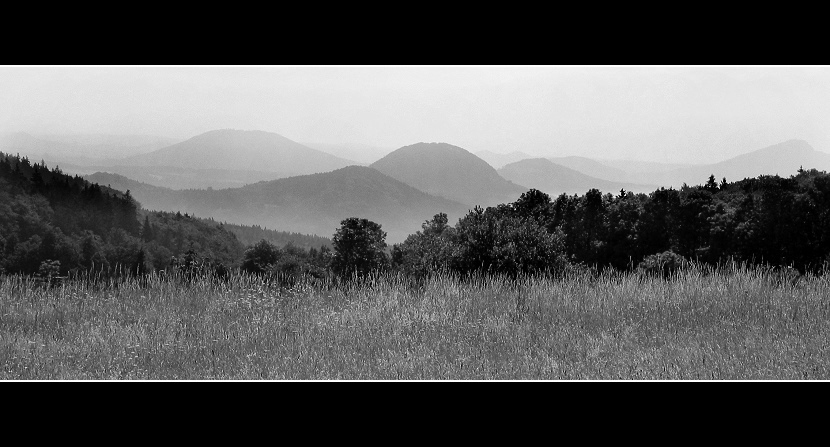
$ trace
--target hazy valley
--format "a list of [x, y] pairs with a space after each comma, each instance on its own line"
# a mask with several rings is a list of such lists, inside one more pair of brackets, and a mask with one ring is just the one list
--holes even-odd
[[146, 209], [185, 212], [201, 217], [211, 217], [215, 220], [247, 225], [261, 225], [284, 231], [314, 234], [330, 238], [343, 219], [350, 217], [365, 217], [382, 224], [389, 242], [400, 242], [408, 235], [420, 229], [420, 224], [441, 211], [456, 219], [469, 210], [468, 206], [425, 193], [385, 175], [373, 168], [361, 166], [351, 166], [333, 171], [255, 183], [238, 188], [207, 190], [174, 190], [134, 181], [120, 175], [101, 173], [85, 176], [88, 180], [120, 190], [128, 190]]
[[603, 192], [618, 193], [621, 189], [638, 193], [648, 193], [660, 187], [656, 185], [650, 185], [618, 182], [590, 176], [578, 171], [555, 163], [548, 159], [542, 158], [531, 158], [508, 164], [496, 171], [504, 178], [519, 183], [530, 185], [554, 197], [560, 194], [581, 194], [593, 188], [598, 189]]
[[[830, 170], [830, 155], [813, 149], [806, 141], [792, 140], [708, 165], [690, 165], [621, 160], [597, 160], [580, 156], [541, 158], [519, 151], [501, 155], [490, 151], [473, 152], [447, 143], [417, 143], [394, 150], [367, 165], [316, 150], [272, 132], [227, 130], [210, 131], [179, 142], [161, 137], [89, 135], [38, 137], [23, 133], [3, 134], [0, 146], [5, 153], [17, 153], [58, 166], [66, 173], [85, 176], [89, 180], [124, 191], [128, 190], [147, 209], [185, 212], [222, 221], [329, 237], [342, 218], [359, 215], [379, 221], [388, 233], [390, 242], [400, 242], [436, 213], [445, 212], [454, 220], [476, 206], [486, 207], [511, 202], [528, 189], [535, 188], [555, 197], [561, 194], [581, 194], [593, 188], [616, 195], [621, 189], [646, 194], [662, 187], [703, 184], [710, 175], [731, 181], [763, 175], [793, 175], [801, 166]], [[345, 144], [338, 150], [347, 151]]]

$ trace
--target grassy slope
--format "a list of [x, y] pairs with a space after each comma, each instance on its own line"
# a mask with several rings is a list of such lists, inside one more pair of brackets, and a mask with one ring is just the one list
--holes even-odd
[[514, 282], [487, 278], [465, 283], [446, 278], [433, 279], [420, 289], [409, 288], [393, 277], [381, 277], [360, 286], [331, 290], [306, 284], [280, 290], [251, 277], [235, 276], [227, 283], [201, 280], [191, 284], [151, 276], [144, 288], [137, 282], [99, 286], [81, 281], [46, 290], [18, 277], [0, 278], [0, 379], [621, 379], [830, 379], [830, 356], [826, 355], [830, 329], [830, 276], [805, 278], [795, 286], [780, 285], [762, 272], [738, 269], [705, 277], [695, 269], [669, 281], [644, 279], [633, 274], [595, 279], [577, 276], [565, 280], [527, 279]]

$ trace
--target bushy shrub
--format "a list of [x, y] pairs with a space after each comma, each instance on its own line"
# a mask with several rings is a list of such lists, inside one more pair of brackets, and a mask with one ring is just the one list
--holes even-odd
[[57, 260], [46, 260], [41, 262], [38, 272], [38, 276], [47, 280], [60, 275], [60, 262]]
[[241, 266], [242, 270], [251, 273], [264, 273], [272, 270], [281, 258], [281, 252], [275, 245], [264, 239], [247, 249], [244, 254], [243, 261]]
[[478, 207], [462, 218], [456, 226], [453, 236], [452, 268], [461, 273], [469, 273], [474, 271], [504, 274], [515, 276], [519, 274], [530, 274], [561, 270], [567, 263], [565, 255], [564, 236], [560, 230], [548, 231], [544, 225], [532, 216], [524, 216], [517, 213], [510, 208], [505, 206], [483, 210]]
[[353, 217], [341, 221], [341, 226], [333, 236], [334, 255], [332, 259], [331, 267], [334, 273], [342, 277], [348, 278], [355, 274], [362, 276], [374, 270], [382, 269], [390, 264], [385, 252], [386, 245], [385, 241], [386, 233], [381, 229], [381, 225], [366, 219]]
[[782, 287], [795, 286], [803, 279], [803, 274], [797, 269], [791, 266], [771, 266], [767, 265], [758, 269], [771, 287]]
[[448, 225], [448, 219], [446, 213], [440, 213], [435, 215], [431, 221], [427, 221], [422, 224], [422, 230], [410, 235], [403, 243], [394, 245], [392, 249], [392, 263], [393, 267], [403, 272], [408, 276], [422, 278], [431, 273], [446, 270], [450, 264], [452, 253], [452, 236], [455, 230]]
[[674, 274], [681, 269], [689, 266], [689, 261], [682, 256], [671, 251], [664, 251], [666, 252], [652, 254], [644, 258], [637, 266], [637, 271], [643, 274], [657, 276], [667, 278]]
[[319, 251], [313, 248], [307, 251], [290, 243], [281, 248], [264, 239], [246, 250], [241, 267], [244, 272], [269, 275], [275, 275], [283, 284], [292, 284], [302, 276], [309, 276], [315, 278], [323, 278], [327, 276], [327, 269], [331, 251], [323, 245]]
[[566, 264], [562, 271], [562, 276], [567, 279], [570, 280], [578, 279], [591, 281], [597, 279], [600, 275], [599, 269], [595, 266], [588, 265], [582, 262], [576, 263], [573, 262]]

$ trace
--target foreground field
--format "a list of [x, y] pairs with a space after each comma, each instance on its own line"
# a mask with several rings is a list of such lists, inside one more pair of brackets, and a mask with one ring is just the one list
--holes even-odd
[[235, 274], [227, 282], [204, 278], [193, 281], [157, 276], [115, 284], [82, 279], [47, 288], [25, 277], [0, 277], [0, 379], [830, 379], [830, 275], [804, 277], [794, 285], [763, 271], [734, 267], [713, 272], [694, 267], [669, 280], [642, 277], [635, 274], [591, 276], [575, 274], [563, 279], [525, 278], [514, 281], [502, 278], [481, 278], [463, 282], [443, 275], [414, 288], [395, 275], [382, 275], [351, 286], [323, 287], [304, 282], [286, 289], [254, 277]]

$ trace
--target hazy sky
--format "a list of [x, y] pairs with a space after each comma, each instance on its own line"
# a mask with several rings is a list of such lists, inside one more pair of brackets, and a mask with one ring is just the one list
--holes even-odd
[[175, 66], [55, 66], [0, 66], [0, 132], [146, 134], [186, 139], [206, 131], [224, 128], [272, 131], [301, 143], [344, 143], [379, 146], [390, 150], [418, 142], [447, 142], [474, 152], [485, 150], [504, 153], [517, 150], [540, 156], [582, 155], [599, 158], [620, 158], [701, 163], [717, 161], [794, 138], [807, 140], [815, 149], [830, 153], [830, 67], [616, 66]]

